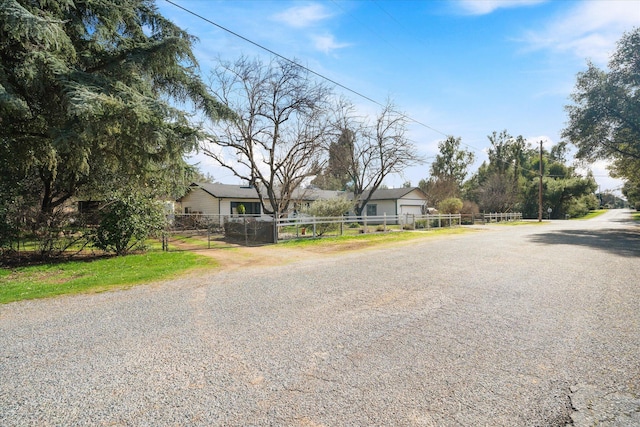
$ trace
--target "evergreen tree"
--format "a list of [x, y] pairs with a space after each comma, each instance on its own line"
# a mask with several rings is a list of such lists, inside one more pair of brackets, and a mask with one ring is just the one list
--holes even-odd
[[183, 156], [197, 147], [199, 128], [191, 124], [186, 108], [216, 119], [230, 115], [227, 109], [208, 93], [196, 72], [197, 63], [191, 49], [195, 39], [159, 14], [152, 0], [84, 1], [47, 1], [3, 0], [0, 4], [0, 141], [4, 158], [13, 159], [11, 164], [1, 163], [0, 187], [14, 190], [33, 186], [40, 213], [44, 218], [77, 194], [106, 194], [126, 183], [166, 191], [189, 171]]

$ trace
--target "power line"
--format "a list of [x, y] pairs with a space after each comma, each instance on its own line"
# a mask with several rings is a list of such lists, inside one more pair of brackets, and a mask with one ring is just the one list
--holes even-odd
[[[164, 0], [168, 3], [206, 22], [267, 52], [277, 57], [303, 69], [308, 72], [337, 86], [355, 95], [384, 108], [386, 106], [381, 103], [368, 96], [367, 96], [336, 81], [307, 67], [292, 60], [256, 42], [233, 31], [189, 9], [182, 6], [171, 0]], [[408, 120], [440, 134], [446, 137], [451, 136], [443, 132], [418, 120], [398, 111], [393, 111]]]
[[[385, 109], [385, 105], [368, 96], [361, 93], [326, 76], [292, 60], [258, 43], [227, 28], [171, 0], [164, 0], [168, 3], [222, 30], [279, 58], [305, 70], [310, 73], [339, 87], [357, 96], [381, 107]], [[446, 137], [454, 136], [451, 134], [447, 134], [412, 117], [404, 113], [397, 111], [393, 111], [409, 121], [414, 123]], [[392, 15], [375, 2], [380, 9], [400, 26], [403, 27]], [[482, 152], [484, 151], [461, 141], [461, 144], [477, 152]], [[527, 168], [521, 168], [523, 171], [535, 173], [537, 172]], [[499, 159], [495, 159], [507, 163], [511, 164], [505, 160]]]
[[168, 3], [188, 13], [237, 37], [261, 49], [266, 51], [275, 56], [301, 68], [352, 93], [360, 97], [378, 105], [383, 106], [382, 104], [371, 98], [348, 87], [307, 67], [292, 60], [274, 51], [227, 28], [197, 13], [178, 4], [171, 0], [164, 0]]

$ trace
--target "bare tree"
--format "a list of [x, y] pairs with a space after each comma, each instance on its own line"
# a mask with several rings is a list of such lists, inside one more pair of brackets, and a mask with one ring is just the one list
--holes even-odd
[[353, 104], [343, 100], [337, 110], [337, 115], [334, 121], [334, 127], [338, 135], [350, 134], [352, 153], [343, 157], [344, 167], [352, 184], [355, 204], [354, 208], [356, 215], [362, 215], [363, 209], [387, 176], [396, 173], [401, 173], [407, 167], [424, 163], [424, 158], [418, 154], [415, 146], [405, 137], [407, 121], [406, 116], [396, 111], [393, 104], [389, 102], [384, 106], [373, 122], [357, 116]]
[[328, 101], [332, 91], [328, 86], [312, 81], [306, 70], [288, 61], [275, 59], [268, 63], [243, 57], [232, 63], [222, 61], [212, 76], [211, 91], [237, 115], [229, 121], [212, 124], [214, 139], [202, 151], [237, 176], [255, 187], [265, 213], [278, 217], [288, 210], [294, 192], [305, 180], [318, 174], [322, 166], [324, 153], [322, 149], [326, 135]]

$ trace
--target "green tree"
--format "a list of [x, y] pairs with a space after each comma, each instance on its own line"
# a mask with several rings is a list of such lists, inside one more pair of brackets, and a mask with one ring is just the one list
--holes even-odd
[[430, 175], [446, 181], [454, 181], [459, 188], [463, 183], [468, 173], [468, 168], [475, 161], [475, 156], [472, 152], [460, 148], [461, 144], [461, 138], [457, 138], [450, 136], [445, 140], [438, 143], [439, 152], [430, 168]]
[[640, 184], [640, 28], [636, 28], [624, 34], [609, 62], [608, 71], [602, 70], [589, 62], [587, 70], [578, 74], [575, 89], [571, 96], [574, 103], [566, 107], [569, 119], [567, 127], [563, 131], [563, 136], [578, 148], [576, 155], [578, 159], [589, 161], [600, 159], [612, 160], [611, 170], [619, 177]]
[[461, 138], [457, 138], [450, 136], [445, 140], [438, 143], [439, 153], [436, 157], [430, 168], [430, 179], [419, 181], [419, 186], [427, 194], [429, 201], [432, 205], [436, 206], [442, 201], [448, 198], [460, 196], [461, 188], [468, 173], [468, 168], [474, 162], [475, 157], [472, 152], [460, 148], [461, 144]]
[[94, 244], [97, 248], [123, 256], [133, 249], [144, 249], [145, 240], [151, 235], [158, 233], [164, 228], [166, 218], [164, 209], [161, 203], [141, 193], [132, 193], [118, 196], [106, 202], [105, 206], [101, 211], [101, 220], [95, 235]]
[[[550, 152], [543, 151], [543, 196], [544, 210], [550, 207], [552, 211], [551, 217], [562, 219], [568, 214], [572, 217], [582, 216], [594, 207], [595, 190], [597, 185], [591, 173], [585, 177], [577, 174], [574, 167], [566, 165], [561, 159], [565, 157], [557, 155], [562, 149], [562, 143], [551, 148]], [[520, 209], [524, 217], [537, 217], [538, 207], [539, 177], [533, 171], [539, 170], [539, 154], [532, 153], [529, 162], [531, 170], [523, 175], [525, 182], [521, 187], [521, 196]]]
[[186, 177], [189, 172], [183, 156], [196, 148], [200, 130], [189, 122], [190, 114], [177, 107], [189, 108], [216, 119], [231, 113], [210, 94], [196, 72], [197, 63], [191, 49], [195, 39], [159, 14], [152, 0], [121, 0], [115, 3], [98, 0], [74, 1], [47, 1], [5, 0], [0, 3], [0, 139], [5, 156], [12, 159], [13, 175], [5, 175], [7, 165], [3, 165], [0, 185], [16, 189], [37, 184], [36, 195], [41, 222], [77, 194], [106, 194], [126, 184], [134, 184], [169, 192], [177, 177]]

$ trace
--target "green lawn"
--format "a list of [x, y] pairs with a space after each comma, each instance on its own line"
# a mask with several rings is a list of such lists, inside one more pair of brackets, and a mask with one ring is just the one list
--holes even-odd
[[595, 217], [599, 216], [603, 214], [608, 210], [604, 209], [598, 209], [600, 210], [596, 210], [590, 211], [587, 215], [577, 218], [572, 218], [570, 219], [582, 220], [586, 220], [591, 219]]
[[[367, 244], [386, 243], [400, 242], [417, 239], [421, 239], [431, 236], [459, 234], [472, 231], [461, 227], [453, 228], [431, 228], [428, 232], [426, 229], [413, 232], [372, 232], [364, 234], [330, 237], [294, 239], [278, 243], [278, 246], [294, 247], [321, 246], [349, 245], [355, 242], [367, 242]], [[375, 230], [373, 226], [369, 226], [370, 230]]]
[[74, 261], [35, 266], [20, 267], [11, 269], [0, 268], [0, 303], [85, 292], [101, 292], [109, 289], [127, 287], [132, 285], [167, 279], [191, 269], [216, 267], [216, 263], [213, 259], [188, 252], [148, 252], [150, 253], [98, 259], [87, 261]]
[[635, 212], [637, 213], [632, 213], [632, 218], [636, 221], [640, 221], [640, 212]]

